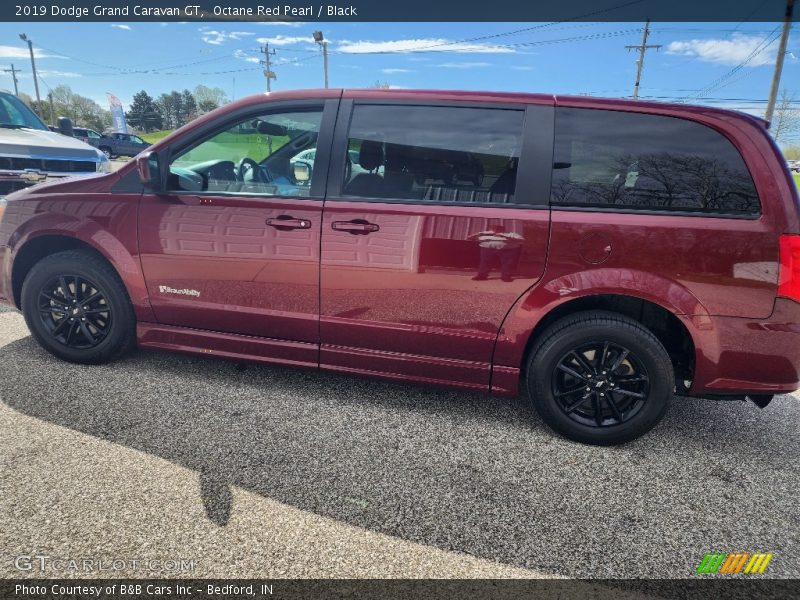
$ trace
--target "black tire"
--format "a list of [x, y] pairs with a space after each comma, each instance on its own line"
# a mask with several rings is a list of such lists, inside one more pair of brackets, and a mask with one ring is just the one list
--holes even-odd
[[556, 322], [545, 330], [531, 351], [526, 367], [525, 382], [529, 398], [542, 419], [557, 432], [572, 440], [592, 445], [612, 445], [626, 443], [651, 430], [665, 415], [674, 390], [674, 370], [668, 354], [658, 339], [638, 322], [617, 313], [602, 311], [587, 311], [571, 315]]
[[111, 148], [107, 146], [102, 146], [98, 148], [100, 149], [99, 150], [104, 153], [109, 160], [113, 158], [114, 158]]
[[[21, 307], [27, 324], [32, 334], [42, 347], [59, 358], [75, 363], [98, 364], [114, 360], [135, 347], [135, 316], [132, 305], [122, 282], [115, 270], [101, 257], [89, 251], [69, 250], [48, 256], [34, 265], [24, 280], [21, 293]], [[66, 285], [67, 293], [62, 292]]]

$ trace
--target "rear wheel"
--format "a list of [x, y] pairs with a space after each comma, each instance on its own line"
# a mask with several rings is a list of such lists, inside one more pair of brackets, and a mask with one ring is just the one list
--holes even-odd
[[59, 358], [73, 362], [94, 364], [112, 360], [132, 348], [135, 343], [135, 318], [132, 306], [119, 276], [107, 262], [90, 252], [73, 250], [54, 254], [42, 260], [33, 267], [26, 277], [22, 287], [21, 306], [27, 324], [33, 335], [44, 348]]
[[674, 374], [669, 356], [660, 342], [652, 333], [636, 321], [615, 313], [600, 311], [588, 311], [569, 316], [556, 322], [543, 333], [530, 355], [526, 373], [527, 391], [534, 406], [545, 422], [564, 436], [580, 442], [601, 445], [621, 444], [641, 436], [652, 428], [663, 418], [672, 395]]
[[106, 146], [102, 146], [98, 149], [109, 159], [112, 159], [113, 157], [111, 148]]

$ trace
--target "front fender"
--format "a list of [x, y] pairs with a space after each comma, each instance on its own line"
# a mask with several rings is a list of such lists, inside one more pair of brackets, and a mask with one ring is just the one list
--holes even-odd
[[65, 195], [57, 198], [27, 199], [8, 203], [4, 223], [18, 223], [7, 241], [9, 257], [7, 264], [11, 265], [11, 280], [13, 280], [16, 260], [27, 245], [44, 236], [61, 236], [75, 239], [89, 246], [106, 258], [119, 274], [131, 300], [138, 320], [154, 320], [149, 303], [145, 282], [138, 255], [137, 222], [139, 194], [118, 194], [108, 199], [85, 200]]

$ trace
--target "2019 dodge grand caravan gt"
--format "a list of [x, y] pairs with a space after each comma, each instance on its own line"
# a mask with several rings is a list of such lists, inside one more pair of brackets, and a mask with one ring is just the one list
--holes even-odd
[[[623, 443], [649, 430], [662, 418], [673, 394], [754, 400], [759, 405], [800, 385], [800, 226], [798, 196], [784, 162], [760, 119], [711, 108], [580, 97], [473, 92], [321, 90], [260, 95], [230, 104], [188, 124], [115, 173], [83, 180], [46, 184], [9, 196], [0, 227], [0, 298], [20, 308], [34, 337], [55, 356], [81, 363], [106, 362], [137, 346], [449, 385], [504, 394], [525, 393], [547, 424], [572, 439], [595, 444]], [[465, 176], [442, 165], [468, 165]], [[312, 148], [308, 162], [292, 159]]]

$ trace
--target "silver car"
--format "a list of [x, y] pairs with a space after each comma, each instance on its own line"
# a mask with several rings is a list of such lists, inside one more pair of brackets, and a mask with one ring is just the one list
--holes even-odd
[[28, 106], [12, 94], [0, 91], [0, 198], [12, 192], [45, 181], [70, 176], [77, 176], [111, 171], [110, 161], [101, 151], [75, 138], [51, 131]]

